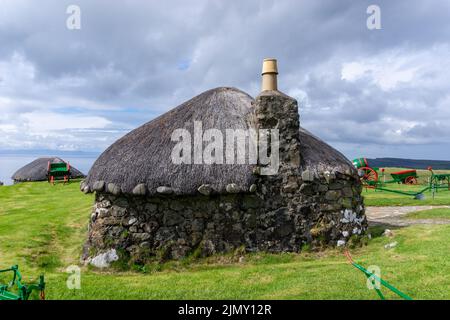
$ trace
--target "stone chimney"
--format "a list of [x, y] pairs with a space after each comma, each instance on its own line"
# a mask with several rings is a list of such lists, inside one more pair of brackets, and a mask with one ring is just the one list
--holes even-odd
[[280, 168], [287, 168], [298, 169], [300, 165], [299, 134], [299, 118], [297, 101], [281, 92], [277, 88], [277, 76], [278, 72], [276, 59], [264, 59], [263, 63], [262, 78], [262, 92], [255, 98], [255, 109], [258, 129], [278, 129], [279, 134], [280, 148], [279, 152], [280, 156]]
[[[290, 203], [289, 199], [296, 196], [299, 191], [301, 182], [300, 161], [299, 130], [299, 118], [297, 101], [278, 90], [277, 85], [277, 63], [275, 59], [265, 59], [263, 63], [262, 82], [262, 92], [255, 98], [255, 110], [257, 127], [261, 133], [261, 129], [278, 130], [279, 138], [279, 162], [278, 173], [274, 175], [261, 175], [259, 181], [263, 187], [262, 197], [268, 199], [274, 207], [283, 207], [287, 208], [292, 212], [296, 210]], [[264, 167], [264, 165], [259, 164], [259, 167]]]

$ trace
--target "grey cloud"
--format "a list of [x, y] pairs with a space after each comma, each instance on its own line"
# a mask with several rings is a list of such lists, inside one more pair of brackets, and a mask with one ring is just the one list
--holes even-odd
[[[36, 71], [35, 77], [22, 86], [12, 85], [0, 73], [0, 106], [9, 115], [0, 120], [0, 126], [26, 111], [43, 110], [58, 113], [69, 107], [81, 107], [80, 114], [102, 117], [109, 120], [112, 124], [91, 135], [76, 131], [68, 132], [74, 149], [91, 149], [90, 139], [97, 149], [104, 148], [120, 135], [109, 132], [109, 128], [128, 130], [152, 118], [198, 93], [213, 87], [226, 85], [238, 87], [254, 95], [258, 94], [261, 60], [266, 56], [278, 57], [280, 72], [279, 87], [286, 92], [303, 92], [300, 111], [302, 124], [324, 139], [350, 152], [368, 144], [386, 155], [395, 151], [399, 144], [444, 143], [450, 136], [450, 132], [435, 125], [436, 114], [444, 121], [450, 119], [448, 104], [449, 80], [440, 70], [426, 70], [411, 81], [398, 84], [393, 90], [384, 90], [374, 83], [372, 73], [351, 82], [341, 79], [342, 64], [371, 59], [382, 65], [387, 51], [398, 50], [401, 56], [421, 52], [431, 52], [433, 46], [449, 45], [450, 33], [450, 3], [438, 1], [377, 1], [382, 13], [382, 30], [370, 31], [366, 28], [366, 8], [373, 1], [236, 1], [136, 1], [116, 2], [103, 0], [63, 1], [9, 1], [5, 1], [0, 22], [0, 62], [9, 62], [15, 53], [21, 55]], [[78, 4], [82, 11], [82, 29], [77, 32], [65, 29], [66, 9], [69, 4]], [[436, 64], [449, 65], [449, 58], [439, 53], [422, 59], [437, 59]], [[396, 134], [395, 118], [412, 124]], [[9, 132], [10, 142], [20, 147], [20, 139], [14, 139]], [[7, 108], [2, 105], [2, 97], [10, 101]], [[31, 136], [29, 144], [38, 142]]]

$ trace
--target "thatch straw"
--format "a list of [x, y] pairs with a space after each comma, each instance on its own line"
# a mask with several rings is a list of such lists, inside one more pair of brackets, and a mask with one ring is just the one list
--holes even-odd
[[[95, 181], [104, 181], [106, 185], [112, 183], [120, 187], [122, 193], [131, 193], [138, 184], [145, 184], [150, 195], [157, 194], [158, 187], [170, 187], [174, 194], [198, 194], [197, 189], [204, 184], [210, 185], [214, 192], [226, 192], [226, 185], [234, 183], [242, 190], [248, 191], [254, 180], [252, 173], [253, 166], [248, 164], [229, 164], [225, 165], [215, 164], [208, 165], [198, 164], [173, 164], [171, 160], [171, 152], [176, 143], [171, 141], [171, 135], [175, 129], [184, 128], [190, 132], [193, 140], [193, 133], [194, 121], [201, 121], [203, 125], [203, 130], [214, 128], [221, 130], [225, 138], [225, 129], [248, 129], [250, 125], [253, 99], [247, 94], [235, 88], [217, 88], [205, 92], [127, 134], [112, 145], [96, 160], [85, 181], [92, 191]], [[160, 188], [160, 192], [169, 190]]]
[[[176, 194], [199, 194], [241, 192], [249, 192], [255, 180], [254, 165], [232, 165], [172, 164], [171, 153], [175, 142], [171, 142], [171, 134], [175, 129], [184, 128], [188, 130], [193, 138], [193, 121], [202, 121], [203, 129], [216, 128], [224, 133], [226, 129], [245, 129], [254, 128], [254, 116], [253, 97], [235, 88], [217, 88], [205, 92], [182, 104], [176, 108], [132, 131], [110, 146], [97, 160], [92, 167], [84, 184], [91, 191], [108, 191], [107, 185], [114, 186], [116, 192], [128, 193], [154, 195], [159, 193]], [[352, 170], [352, 165], [343, 155], [304, 129], [300, 129], [302, 165], [301, 169], [311, 169], [317, 171], [339, 171], [344, 173]], [[98, 190], [98, 186], [102, 186], [102, 190]], [[146, 190], [142, 189], [145, 184]]]
[[[43, 181], [47, 180], [47, 175], [48, 161], [55, 163], [66, 162], [60, 158], [56, 157], [43, 157], [35, 160], [18, 170], [13, 174], [12, 178], [15, 182], [38, 181]], [[71, 178], [81, 178], [85, 177], [85, 175], [71, 165]]]
[[304, 170], [308, 169], [319, 174], [325, 171], [334, 172], [338, 172], [352, 175], [356, 175], [356, 171], [350, 161], [341, 153], [327, 144], [319, 138], [315, 136], [304, 128], [300, 128], [300, 148], [302, 168]]

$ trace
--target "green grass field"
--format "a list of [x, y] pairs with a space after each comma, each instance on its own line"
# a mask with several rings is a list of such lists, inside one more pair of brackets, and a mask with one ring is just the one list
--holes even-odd
[[[44, 183], [26, 183], [0, 188], [0, 269], [19, 264], [26, 281], [30, 277], [37, 277], [41, 272], [45, 273], [47, 284], [47, 299], [378, 299], [375, 291], [367, 289], [365, 276], [346, 262], [341, 250], [331, 249], [320, 252], [306, 252], [299, 254], [246, 254], [243, 262], [239, 262], [240, 254], [231, 254], [198, 260], [183, 260], [124, 272], [95, 270], [88, 267], [81, 267], [81, 290], [69, 290], [65, 284], [69, 275], [65, 269], [72, 264], [78, 265], [82, 244], [86, 237], [90, 209], [94, 199], [92, 195], [85, 195], [80, 192], [78, 183], [52, 185]], [[372, 237], [367, 246], [351, 250], [354, 260], [365, 266], [376, 265], [381, 268], [382, 277], [415, 299], [450, 299], [450, 225], [417, 225], [395, 230], [394, 239], [380, 236], [384, 229], [380, 227], [371, 230]], [[390, 203], [395, 201], [374, 193], [366, 196], [367, 202]], [[384, 245], [394, 241], [399, 242], [395, 248], [387, 250]], [[450, 204], [449, 195], [443, 195], [441, 201], [446, 204]], [[388, 298], [397, 298], [384, 290]]]
[[450, 221], [450, 208], [435, 208], [435, 209], [416, 211], [417, 212], [412, 212], [404, 216], [404, 218], [411, 219], [449, 219]]
[[[363, 189], [362, 195], [366, 206], [410, 206], [433, 205], [446, 205], [450, 204], [450, 191], [440, 189], [435, 195], [434, 200], [431, 191], [424, 192], [425, 199], [421, 200], [414, 199], [414, 197], [390, 192], [371, 189]], [[392, 184], [385, 187], [394, 190], [400, 190], [414, 193], [423, 190], [424, 186], [419, 185], [413, 186], [402, 185], [396, 184]]]

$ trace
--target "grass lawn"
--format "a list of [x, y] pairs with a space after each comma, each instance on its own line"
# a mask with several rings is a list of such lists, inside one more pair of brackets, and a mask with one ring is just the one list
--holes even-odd
[[[25, 279], [38, 276], [41, 272], [45, 273], [47, 285], [47, 299], [378, 299], [375, 291], [367, 289], [365, 275], [347, 263], [341, 251], [337, 249], [329, 249], [319, 253], [285, 254], [249, 254], [244, 256], [244, 262], [239, 262], [239, 255], [231, 254], [193, 261], [187, 260], [167, 263], [161, 266], [147, 266], [146, 270], [118, 272], [112, 270], [101, 271], [82, 266], [81, 290], [69, 290], [66, 285], [68, 275], [65, 271], [69, 265], [78, 264], [82, 245], [87, 233], [87, 224], [93, 199], [93, 195], [85, 195], [80, 192], [78, 183], [52, 186], [45, 183], [25, 183], [12, 186], [0, 187], [0, 269], [18, 263]], [[376, 265], [380, 267], [382, 277], [415, 299], [450, 299], [450, 225], [417, 225], [396, 230], [394, 238], [380, 237], [383, 229], [379, 227], [371, 230], [373, 236], [367, 246], [351, 250], [354, 260], [365, 266]], [[394, 241], [399, 242], [395, 248], [387, 250], [384, 245]], [[383, 289], [389, 299], [396, 297]]]
[[404, 218], [413, 219], [450, 219], [450, 208], [435, 208], [435, 209], [416, 211], [417, 212], [412, 212], [404, 216]]
[[[410, 206], [433, 205], [446, 205], [450, 204], [450, 191], [442, 189], [435, 193], [434, 200], [431, 191], [424, 192], [425, 198], [422, 200], [414, 199], [414, 196], [392, 193], [392, 192], [369, 189], [363, 189], [362, 194], [366, 206]], [[426, 187], [422, 185], [415, 185], [413, 186], [397, 184], [388, 184], [385, 188], [415, 193], [422, 190]]]

